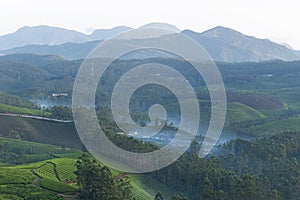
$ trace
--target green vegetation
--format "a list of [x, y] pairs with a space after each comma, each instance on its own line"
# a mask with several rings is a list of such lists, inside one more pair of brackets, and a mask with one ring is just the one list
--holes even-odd
[[[1, 194], [0, 199], [46, 199], [51, 199], [56, 200], [61, 198], [57, 196], [56, 192], [63, 193], [68, 192], [72, 192], [76, 191], [76, 187], [66, 184], [57, 180], [51, 180], [46, 177], [56, 177], [52, 175], [55, 172], [50, 173], [51, 169], [46, 165], [52, 160], [49, 161], [45, 161], [38, 163], [28, 165], [24, 165], [7, 167], [0, 167], [0, 192]], [[37, 172], [39, 172], [39, 177]], [[44, 172], [47, 171], [47, 173]]]
[[54, 159], [51, 161], [55, 164], [58, 177], [61, 181], [66, 181], [75, 180], [76, 177], [74, 173], [76, 170], [76, 161], [75, 159], [65, 158], [63, 159]]
[[76, 192], [76, 187], [75, 187], [72, 185], [70, 185], [57, 181], [47, 178], [42, 178], [40, 183], [40, 187], [44, 188], [45, 189], [59, 193], [71, 193]]
[[34, 103], [30, 101], [23, 98], [12, 95], [7, 93], [1, 92], [0, 93], [0, 113], [4, 113], [21, 114], [32, 115], [37, 116], [50, 117], [51, 115], [51, 113], [50, 112], [46, 112], [42, 110]]
[[7, 167], [3, 167], [5, 168], [1, 168], [0, 173], [0, 185], [7, 184], [27, 184], [32, 183], [35, 178], [35, 177], [29, 170], [23, 169], [19, 169]]
[[78, 170], [74, 173], [77, 175], [77, 182], [80, 187], [80, 195], [81, 199], [88, 199], [95, 200], [99, 199], [106, 200], [122, 200], [124, 199], [129, 200], [133, 199], [133, 195], [131, 191], [131, 186], [127, 177], [114, 177], [111, 172], [109, 168], [105, 166], [101, 166], [101, 164], [94, 160], [86, 154], [83, 154], [77, 162], [76, 165]]
[[[252, 141], [235, 140], [215, 150], [215, 155], [205, 158], [199, 158], [193, 147], [175, 163], [161, 170], [146, 175], [122, 174], [90, 159], [76, 162], [81, 152], [70, 147], [81, 149], [82, 145], [78, 137], [73, 123], [61, 123], [7, 116], [0, 116], [0, 136], [17, 140], [0, 139], [0, 199], [63, 199], [56, 194], [78, 194], [80, 190], [81, 197], [110, 199], [115, 197], [121, 199], [171, 199], [182, 200], [186, 195], [190, 200], [207, 199], [239, 200], [268, 199], [272, 200], [287, 199], [298, 199], [300, 195], [299, 135], [300, 127], [300, 106], [299, 61], [295, 62], [272, 61], [261, 63], [238, 63], [234, 64], [218, 63], [227, 91], [228, 103], [226, 129], [240, 135], [257, 137]], [[56, 60], [36, 63], [32, 60], [26, 64], [14, 62], [0, 61], [0, 68], [7, 73], [0, 72], [0, 90], [30, 98], [48, 98], [54, 92], [71, 92], [76, 73], [81, 61]], [[148, 152], [158, 149], [155, 145], [136, 140], [130, 137], [114, 134], [120, 131], [112, 119], [111, 112], [107, 109], [111, 92], [116, 81], [132, 66], [152, 62], [164, 64], [170, 64], [187, 78], [200, 98], [201, 113], [205, 121], [209, 120], [210, 111], [209, 96], [203, 82], [187, 62], [178, 60], [158, 59], [117, 61], [110, 66], [101, 83], [108, 88], [97, 90], [96, 100], [102, 104], [96, 109], [100, 123], [108, 137], [118, 146], [131, 152]], [[133, 117], [136, 121], [148, 120], [148, 108], [154, 103], [165, 105], [168, 111], [175, 115], [178, 110], [178, 103], [172, 93], [153, 86], [140, 88], [133, 96], [131, 108], [134, 112]], [[5, 93], [0, 93], [0, 112], [48, 116], [61, 119], [72, 119], [71, 110], [66, 107], [59, 106], [51, 108], [46, 112], [40, 111], [33, 103]], [[27, 142], [25, 140], [53, 144], [61, 147]], [[61, 100], [65, 102], [70, 101], [69, 97]]]
[[[221, 73], [227, 90], [228, 108], [228, 114], [227, 123], [229, 131], [235, 131], [239, 134], [249, 134], [249, 132], [243, 130], [239, 131], [236, 127], [232, 128], [230, 124], [241, 122], [249, 123], [254, 120], [264, 119], [264, 115], [267, 117], [273, 116], [282, 110], [290, 109], [295, 110], [300, 108], [299, 97], [300, 90], [299, 79], [299, 61], [292, 62], [275, 61], [254, 63], [249, 62], [245, 63], [216, 63]], [[50, 97], [53, 92], [58, 93], [62, 92], [71, 93], [75, 75], [82, 60], [70, 61], [59, 59], [45, 59], [45, 56], [29, 55], [11, 55], [10, 60], [16, 59], [17, 62], [1, 60], [0, 65], [1, 69], [6, 72], [0, 80], [0, 90], [5, 91], [9, 91], [14, 94], [28, 98], [41, 99], [46, 97]], [[109, 98], [114, 85], [118, 80], [122, 74], [129, 70], [132, 66], [152, 62], [164, 64], [171, 64], [174, 68], [187, 77], [199, 97], [201, 102], [209, 101], [209, 95], [204, 82], [190, 65], [190, 64], [182, 60], [176, 59], [170, 59], [155, 58], [143, 60], [129, 60], [123, 61], [119, 60], [113, 63], [103, 78], [102, 82], [105, 89], [98, 89], [96, 96], [96, 102], [101, 102], [101, 106], [109, 106], [110, 100]], [[171, 111], [176, 110], [176, 100], [174, 95], [169, 91], [153, 86], [140, 88], [134, 95], [132, 99], [132, 109], [136, 112], [148, 112], [148, 108], [154, 103], [160, 103], [163, 105], [169, 105]], [[62, 119], [71, 119], [71, 112], [66, 108], [58, 106], [52, 109], [52, 117], [56, 117]], [[9, 99], [14, 99], [14, 106], [33, 108], [29, 102], [25, 103], [18, 103], [21, 99], [12, 95], [2, 94]], [[208, 121], [209, 117], [209, 106], [205, 105], [202, 114], [204, 121]], [[61, 145], [56, 141], [64, 141], [60, 139], [55, 141], [48, 138], [35, 140], [39, 142], [45, 142], [57, 145]], [[251, 135], [262, 136], [265, 134], [259, 132], [261, 127], [256, 127], [259, 129], [251, 129]], [[39, 136], [35, 135], [24, 139], [31, 140]], [[7, 100], [1, 102], [1, 94], [0, 97], [0, 103], [4, 104], [8, 104]], [[62, 101], [70, 101], [70, 97]], [[20, 76], [20, 81], [14, 81]], [[67, 141], [65, 146], [70, 146]], [[153, 100], [153, 96], [158, 97]], [[75, 147], [74, 142], [71, 147]], [[138, 103], [143, 100], [142, 104]]]
[[72, 112], [71, 108], [64, 106], [54, 106], [49, 109], [49, 111], [51, 114], [51, 118], [57, 119], [68, 120], [73, 118], [72, 113]]
[[[250, 141], [237, 140], [222, 147], [216, 153], [219, 157], [203, 158], [199, 158], [198, 155], [191, 152], [183, 156], [171, 166], [147, 175], [122, 175], [115, 171], [112, 173], [109, 169], [98, 163], [90, 159], [82, 164], [82, 161], [76, 165], [76, 159], [68, 158], [56, 158], [39, 162], [16, 166], [8, 167], [0, 167], [0, 191], [2, 195], [16, 199], [20, 198], [35, 199], [34, 194], [40, 194], [42, 199], [48, 195], [52, 195], [51, 199], [59, 199], [58, 193], [70, 194], [76, 192], [79, 188], [76, 183], [76, 179], [75, 170], [77, 175], [91, 177], [89, 184], [95, 185], [90, 188], [98, 187], [101, 182], [101, 190], [108, 191], [114, 190], [123, 191], [117, 185], [122, 183], [122, 187], [129, 188], [133, 194], [123, 193], [113, 193], [116, 195], [131, 195], [126, 200], [134, 197], [137, 199], [153, 199], [159, 190], [164, 199], [184, 199], [184, 195], [191, 199], [283, 199], [295, 199], [299, 186], [296, 180], [300, 178], [298, 173], [300, 154], [299, 155], [300, 138], [298, 133], [287, 133], [265, 139]], [[1, 139], [5, 141], [12, 141], [15, 149], [19, 144], [21, 149], [37, 143], [29, 142], [24, 142], [15, 140]], [[50, 145], [39, 144], [41, 151], [46, 151], [55, 147]], [[79, 184], [81, 189], [86, 183], [82, 182]], [[36, 188], [31, 188], [33, 183]], [[63, 149], [56, 147], [59, 151]], [[91, 171], [86, 169], [95, 169]], [[111, 184], [105, 186], [105, 183]], [[29, 194], [20, 194], [28, 192]], [[107, 180], [102, 182], [99, 180]]]
[[155, 195], [156, 195], [159, 190], [163, 193], [164, 198], [169, 199], [173, 196], [179, 193], [175, 190], [171, 188], [160, 182], [148, 175], [140, 175], [136, 174], [138, 175], [129, 175], [128, 177], [130, 178], [131, 182], [133, 188], [132, 189], [134, 196], [138, 199], [143, 199], [148, 200], [146, 199], [152, 200]]
[[231, 123], [240, 122], [251, 120], [264, 119], [266, 116], [262, 113], [244, 104], [235, 102], [231, 102], [233, 103], [229, 103], [227, 107], [227, 123]]
[[[36, 155], [42, 155], [46, 154], [45, 157], [40, 157], [39, 159], [32, 163], [33, 159], [27, 160], [22, 159], [26, 164], [8, 167], [4, 165], [0, 169], [0, 199], [10, 198], [11, 199], [36, 199], [37, 195], [40, 199], [62, 199], [56, 194], [65, 194], [76, 195], [79, 188], [77, 184], [76, 177], [74, 173], [77, 169], [76, 162], [81, 153], [77, 150], [32, 142], [28, 142], [11, 139], [0, 138], [0, 148], [6, 151], [1, 154], [7, 156], [5, 160], [7, 163], [14, 164], [19, 163], [19, 158], [16, 155], [23, 156], [26, 155], [30, 157]], [[162, 184], [161, 184], [150, 177], [127, 177], [114, 170], [100, 168], [107, 172], [110, 178], [114, 177], [113, 180], [118, 195], [123, 196], [129, 195], [138, 199], [141, 197], [147, 197], [149, 200], [153, 198], [156, 188], [166, 188], [163, 193], [167, 194], [167, 187], [162, 187]], [[127, 188], [132, 188], [134, 194], [126, 193], [128, 192], [122, 193], [123, 189], [127, 191]], [[62, 158], [53, 158], [54, 153]], [[153, 189], [147, 187], [153, 184], [155, 184]], [[14, 156], [12, 154], [13, 152], [19, 152]], [[48, 155], [49, 151], [53, 153], [52, 155]], [[141, 145], [144, 143], [139, 143], [137, 144]]]
[[50, 163], [46, 163], [38, 168], [34, 170], [37, 175], [43, 178], [51, 179], [54, 180], [58, 180], [57, 177], [57, 175], [55, 169], [55, 165], [54, 167], [53, 163], [49, 162]]
[[244, 135], [254, 136], [255, 137], [261, 137], [270, 135], [274, 135], [274, 133], [281, 133], [289, 131], [299, 131], [300, 129], [299, 125], [300, 111], [299, 109], [293, 109], [287, 108], [289, 109], [283, 109], [275, 111], [264, 111], [266, 117], [262, 119], [257, 119], [239, 122], [234, 123], [230, 124], [229, 128], [234, 132]]
[[152, 198], [154, 197], [147, 192], [134, 181], [130, 178], [131, 179], [131, 183], [132, 189], [131, 188], [134, 197], [137, 199], [150, 200], [154, 199]]
[[23, 98], [12, 95], [7, 93], [1, 92], [0, 93], [0, 104], [4, 104], [18, 107], [32, 109], [39, 109], [37, 105], [34, 103]]
[[264, 124], [257, 125], [246, 129], [247, 128], [240, 128], [240, 131], [247, 133], [249, 135], [259, 136], [258, 134], [265, 136], [274, 134], [274, 132], [278, 133], [282, 133], [290, 131], [296, 131], [300, 130], [300, 117], [295, 117], [297, 118], [289, 118], [280, 120], [276, 120], [264, 123]]
[[35, 109], [31, 109], [20, 107], [13, 106], [2, 104], [0, 104], [0, 113], [7, 113], [20, 114], [24, 114], [37, 116], [50, 117], [51, 115], [51, 113], [42, 111], [42, 110]]
[[275, 199], [280, 199], [282, 198], [280, 194], [276, 189], [276, 187], [273, 182], [270, 183], [269, 178], [265, 176], [263, 177], [247, 173], [238, 174], [227, 170], [222, 167], [220, 161], [215, 157], [211, 157], [206, 159], [202, 158], [199, 158], [197, 154], [186, 154], [173, 164], [161, 170], [152, 173], [153, 177], [172, 188], [183, 194], [187, 195], [189, 199], [201, 199], [205, 200], [218, 199], [230, 200], [228, 199], [238, 200], [242, 199], [251, 200], [255, 199], [274, 200], [274, 193], [278, 194]]
[[23, 200], [23, 198], [13, 195], [4, 194], [0, 194], [0, 200]]
[[279, 191], [284, 199], [295, 199], [299, 198], [300, 193], [300, 147], [300, 132], [287, 132], [259, 140], [247, 141], [240, 140], [232, 141], [220, 149], [220, 160], [224, 169], [231, 170], [240, 175], [248, 173], [258, 175], [261, 177], [267, 177], [269, 180], [268, 186]]
[[5, 195], [7, 197], [11, 197], [13, 198], [9, 200], [27, 199], [30, 200], [35, 200], [39, 199], [40, 200], [60, 200], [64, 199], [60, 197], [54, 192], [49, 191], [32, 185], [14, 184], [15, 185], [9, 184], [11, 185], [0, 185], [0, 194]]
[[238, 139], [220, 147], [216, 153], [217, 157], [213, 156], [205, 159], [199, 157], [192, 152], [186, 154], [173, 164], [159, 171], [152, 173], [153, 177], [170, 187], [175, 189], [183, 194], [187, 194], [190, 199], [247, 199], [251, 200], [256, 199], [289, 199], [298, 199], [300, 188], [299, 180], [300, 180], [300, 132], [288, 132], [269, 137], [250, 141], [246, 141]]
[[[80, 153], [78, 150], [72, 149], [63, 148], [55, 146], [30, 142], [26, 142], [15, 140], [2, 138], [0, 141], [0, 145], [2, 150], [2, 154], [7, 155], [5, 161], [11, 164], [15, 164], [20, 160], [29, 162], [35, 160], [33, 159], [27, 160], [23, 159], [24, 155], [30, 157], [36, 154], [45, 156], [38, 157], [40, 158], [34, 161], [42, 160], [44, 161], [38, 162], [23, 165], [19, 165], [15, 167], [2, 167], [0, 170], [0, 174], [1, 180], [0, 184], [10, 184], [15, 183], [24, 184], [28, 184], [33, 182], [35, 178], [41, 179], [38, 184], [41, 187], [51, 191], [60, 192], [58, 193], [72, 192], [76, 191], [77, 187], [75, 183], [75, 176], [74, 172], [76, 169], [76, 165], [75, 167], [76, 160], [68, 157], [79, 157]], [[57, 158], [49, 160], [44, 160], [46, 159], [53, 158], [52, 153], [56, 153], [56, 156], [61, 156], [61, 154], [67, 158]], [[13, 154], [13, 152], [18, 152], [18, 154]]]
[[[34, 195], [37, 194], [41, 196], [41, 199], [46, 199], [49, 195], [53, 195], [50, 199], [62, 199], [55, 194], [58, 193], [71, 193], [77, 191], [77, 187], [75, 183], [75, 175], [73, 174], [72, 178], [68, 179], [70, 181], [62, 180], [58, 177], [65, 177], [65, 173], [61, 170], [57, 171], [57, 168], [61, 169], [65, 169], [70, 168], [68, 174], [73, 173], [72, 169], [74, 169], [76, 160], [71, 161], [67, 158], [55, 158], [57, 159], [47, 160], [41, 162], [23, 165], [12, 167], [0, 167], [0, 190], [1, 194], [13, 195], [17, 197], [20, 197], [28, 199], [35, 199]], [[32, 189], [33, 185], [35, 185], [36, 189]], [[25, 192], [25, 194], [21, 194], [21, 191]]]
[[65, 157], [77, 157], [80, 155], [80, 151], [76, 150], [77, 149], [64, 148], [46, 144], [42, 144], [33, 142], [27, 142], [14, 139], [10, 139], [0, 138], [0, 162], [5, 163], [13, 164], [28, 163], [42, 161], [47, 159], [51, 159], [55, 157], [59, 157], [61, 153]]

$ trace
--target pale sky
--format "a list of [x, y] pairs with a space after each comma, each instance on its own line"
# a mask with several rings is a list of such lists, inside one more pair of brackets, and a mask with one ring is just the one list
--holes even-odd
[[1, 22], [0, 31], [0, 36], [12, 32], [23, 26], [50, 25], [80, 31], [85, 33], [96, 28], [110, 28], [119, 25], [126, 25], [135, 28], [150, 22], [163, 22], [172, 24], [176, 26], [180, 29], [191, 29], [198, 32], [201, 32], [216, 26], [223, 26], [231, 28], [246, 34], [261, 38], [267, 38], [280, 43], [288, 43], [294, 48], [300, 50], [300, 1], [296, 0], [188, 0], [149, 0], [145, 1], [141, 0], [109, 0], [105, 1], [101, 0], [53, 0], [49, 1], [45, 0], [0, 0], [0, 18]]

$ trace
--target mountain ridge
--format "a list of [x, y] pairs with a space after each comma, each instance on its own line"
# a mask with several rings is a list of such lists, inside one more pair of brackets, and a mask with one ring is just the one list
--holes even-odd
[[[21, 28], [14, 33], [2, 36], [0, 36], [0, 55], [4, 55], [20, 53], [30, 53], [44, 55], [57, 55], [72, 60], [85, 58], [93, 48], [95, 48], [101, 41], [111, 37], [124, 31], [132, 30], [132, 27], [123, 26], [119, 26], [109, 29], [97, 29], [89, 35], [75, 31], [57, 27], [53, 27], [43, 25], [39, 26], [31, 27], [26, 26]], [[286, 60], [284, 61], [300, 60], [300, 51], [294, 50], [285, 45], [274, 42], [268, 39], [262, 39], [246, 35], [240, 32], [226, 27], [218, 26], [200, 33], [187, 29], [180, 32], [186, 35], [193, 39], [204, 48], [214, 61], [229, 62], [266, 61], [267, 60]], [[177, 29], [174, 25], [162, 23], [151, 23], [140, 27], [142, 28], [155, 27], [170, 29]], [[10, 43], [13, 48], [7, 48]], [[18, 44], [18, 36], [20, 39]]]
[[300, 58], [300, 52], [295, 50], [290, 49], [284, 45], [276, 43], [268, 39], [262, 39], [251, 36], [245, 35], [239, 32], [229, 28], [218, 26], [208, 30], [201, 33], [198, 33], [191, 30], [185, 30], [182, 32], [195, 40], [203, 46], [208, 52], [212, 57], [215, 60], [227, 62], [235, 62], [256, 61], [277, 60], [277, 59], [286, 61], [299, 60]]

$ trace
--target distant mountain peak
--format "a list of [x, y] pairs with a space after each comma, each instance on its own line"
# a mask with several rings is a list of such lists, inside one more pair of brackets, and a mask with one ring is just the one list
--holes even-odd
[[28, 31], [35, 30], [41, 30], [39, 31], [48, 30], [57, 30], [72, 31], [76, 32], [76, 31], [63, 28], [59, 27], [50, 26], [46, 25], [37, 25], [35, 26], [24, 26], [18, 29], [16, 32]]
[[183, 33], [191, 37], [204, 47], [208, 52], [213, 59], [218, 61], [233, 62], [258, 61], [273, 60], [277, 59], [284, 60], [300, 60], [300, 53], [280, 44], [273, 42], [268, 39], [261, 39], [251, 36], [245, 35], [235, 30], [226, 27], [218, 26], [201, 33], [194, 32], [190, 30], [185, 30]]
[[223, 30], [228, 31], [239, 32], [231, 28], [223, 26], [217, 26], [213, 28], [208, 30], [208, 31], [211, 30]]
[[93, 33], [88, 36], [90, 40], [103, 40], [112, 36], [118, 34], [122, 32], [131, 30], [132, 29], [131, 27], [123, 26], [117, 26], [110, 29], [97, 29], [93, 31]]
[[127, 26], [121, 25], [120, 26], [116, 26], [112, 28], [102, 29], [96, 29], [92, 32], [94, 33], [95, 32], [104, 31], [119, 30], [125, 30], [132, 29], [132, 28]]
[[[2, 36], [0, 36], [0, 55], [4, 55], [18, 53], [34, 53], [43, 55], [48, 54], [60, 55], [68, 59], [73, 59], [84, 58], [100, 41], [111, 37], [125, 31], [133, 29], [126, 26], [119, 26], [109, 29], [101, 29], [95, 30], [92, 34], [88, 35], [75, 31], [62, 28], [43, 25], [38, 26], [26, 26], [21, 28], [14, 33]], [[215, 61], [230, 62], [261, 61], [280, 59], [281, 60], [300, 60], [300, 51], [295, 51], [288, 45], [284, 44], [280, 44], [273, 42], [268, 39], [261, 39], [251, 36], [245, 35], [238, 31], [222, 26], [217, 26], [201, 33], [186, 29], [182, 33], [192, 38], [202, 46]], [[178, 28], [173, 25], [165, 23], [153, 22], [140, 27], [141, 28], [148, 28], [150, 27], [166, 29], [178, 32]]]
[[201, 33], [203, 36], [210, 37], [223, 37], [232, 36], [230, 37], [235, 36], [246, 36], [240, 32], [233, 29], [221, 26], [217, 26], [213, 28], [205, 31]]
[[53, 27], [44, 25], [39, 25], [37, 26], [26, 26], [22, 27], [15, 32], [4, 36], [0, 36], [0, 49], [10, 49], [27, 45], [53, 45], [62, 44], [66, 42], [70, 42], [83, 43], [89, 41], [86, 35], [82, 33], [75, 31], [57, 27]]
[[169, 30], [171, 31], [178, 32], [180, 31], [177, 27], [171, 24], [165, 23], [155, 22], [151, 22], [153, 23], [149, 23], [144, 25], [138, 28], [159, 28]]

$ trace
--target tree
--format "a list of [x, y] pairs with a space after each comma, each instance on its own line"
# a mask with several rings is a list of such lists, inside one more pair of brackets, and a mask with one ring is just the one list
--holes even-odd
[[72, 117], [72, 112], [71, 108], [69, 108], [65, 106], [55, 106], [50, 109], [52, 119], [53, 118], [65, 120], [72, 119], [73, 115]]
[[162, 194], [163, 193], [159, 192], [155, 195], [154, 200], [163, 200], [164, 199]]
[[280, 194], [277, 190], [272, 190], [271, 194], [269, 199], [272, 200], [282, 200], [283, 199]]
[[209, 179], [208, 177], [205, 177], [204, 181], [203, 194], [204, 199], [208, 200], [215, 199], [215, 192], [214, 187], [212, 183]]
[[107, 200], [120, 200], [127, 199], [129, 200], [133, 198], [132, 195], [130, 183], [127, 177], [119, 179], [113, 176], [109, 168], [105, 166], [101, 166], [96, 160], [91, 158], [88, 154], [84, 153], [76, 163], [77, 169], [75, 173], [77, 176], [77, 182], [80, 187], [81, 191], [80, 196], [83, 199], [88, 199], [92, 200], [96, 199]]
[[246, 175], [243, 175], [241, 180], [240, 181], [237, 186], [237, 192], [236, 192], [238, 199], [242, 199], [249, 200], [256, 199], [254, 198], [256, 193], [255, 190], [255, 177], [249, 174], [244, 174]]
[[131, 192], [132, 186], [130, 184], [129, 178], [126, 176], [118, 180], [116, 180], [117, 188], [116, 193], [117, 195], [115, 197], [116, 200], [123, 200], [127, 199], [129, 200], [134, 199], [133, 196], [132, 190]]

